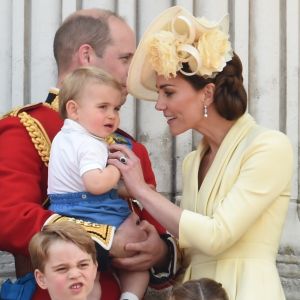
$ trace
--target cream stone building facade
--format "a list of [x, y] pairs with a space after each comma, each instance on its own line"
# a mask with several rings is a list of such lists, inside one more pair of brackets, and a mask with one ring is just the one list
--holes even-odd
[[[264, 126], [280, 130], [289, 136], [293, 145], [295, 156], [294, 173], [291, 202], [278, 256], [277, 263], [287, 300], [300, 300], [300, 222], [299, 185], [299, 114], [300, 82], [299, 78], [300, 50], [300, 0], [294, 0], [140, 0], [1, 0], [0, 5], [0, 58], [1, 62], [0, 75], [0, 115], [14, 107], [25, 104], [43, 101], [47, 94], [48, 88], [55, 85], [56, 69], [52, 48], [54, 33], [64, 18], [74, 11], [81, 8], [99, 7], [113, 10], [123, 16], [137, 33], [137, 39], [153, 18], [163, 10], [173, 5], [181, 5], [198, 16], [205, 16], [210, 19], [217, 20], [227, 13], [230, 14], [230, 33], [233, 47], [243, 61], [245, 85], [249, 96], [249, 112]], [[126, 104], [121, 113], [122, 127], [146, 145], [150, 153], [158, 184], [158, 190], [168, 196], [171, 201], [179, 202], [181, 193], [181, 163], [184, 156], [196, 147], [199, 137], [191, 131], [175, 138], [171, 138], [166, 124], [161, 115], [155, 111], [153, 102], [137, 101], [129, 96]], [[8, 253], [1, 252], [0, 257], [0, 282], [7, 278], [14, 278], [14, 266], [12, 258]], [[148, 299], [157, 298], [149, 293]]]

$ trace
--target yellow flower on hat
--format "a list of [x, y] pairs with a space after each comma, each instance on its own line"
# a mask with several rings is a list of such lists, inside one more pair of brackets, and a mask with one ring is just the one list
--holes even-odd
[[166, 78], [170, 78], [171, 76], [175, 77], [177, 72], [183, 67], [181, 63], [180, 58], [177, 52], [177, 46], [178, 42], [174, 33], [169, 31], [161, 31], [154, 34], [148, 41], [148, 53], [150, 62], [153, 68], [157, 73], [158, 75], [162, 75]]
[[[170, 23], [169, 30], [162, 30], [155, 33], [148, 39], [147, 50], [148, 58], [151, 65], [158, 75], [163, 75], [165, 78], [176, 77], [178, 71], [187, 76], [198, 75], [207, 78], [211, 78], [215, 77], [217, 73], [222, 71], [225, 66], [227, 61], [231, 60], [233, 54], [228, 34], [217, 24], [211, 22], [203, 18], [198, 18], [193, 24], [187, 17], [178, 15]], [[184, 63], [188, 64], [190, 68], [190, 72], [183, 71], [182, 68]]]
[[197, 48], [199, 52], [201, 57], [202, 63], [198, 70], [200, 75], [208, 77], [212, 77], [214, 73], [222, 71], [226, 64], [228, 56], [227, 53], [231, 52], [231, 47], [230, 43], [228, 39], [228, 35], [216, 28], [215, 29], [207, 30], [201, 34], [197, 43]]

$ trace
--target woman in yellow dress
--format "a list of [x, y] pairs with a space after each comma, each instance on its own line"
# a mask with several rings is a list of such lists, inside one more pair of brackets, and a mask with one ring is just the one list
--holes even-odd
[[[144, 181], [139, 161], [133, 153], [124, 146], [116, 145], [111, 147], [114, 152], [110, 156], [109, 163], [118, 167], [131, 194], [170, 232], [178, 238], [179, 245], [183, 252], [184, 281], [206, 277], [222, 283], [231, 300], [281, 300], [285, 298], [276, 266], [276, 256], [290, 197], [293, 157], [292, 147], [287, 137], [281, 132], [264, 128], [258, 125], [246, 111], [247, 105], [247, 97], [243, 84], [241, 61], [233, 51], [228, 37], [228, 17], [217, 23], [196, 18], [182, 8], [177, 6], [166, 10], [154, 20], [143, 36], [131, 64], [128, 80], [129, 91], [137, 98], [156, 101], [155, 108], [164, 114], [171, 133], [176, 136], [190, 129], [198, 131], [203, 137], [196, 150], [187, 155], [183, 163], [183, 194], [180, 208], [155, 191], [151, 190]], [[139, 250], [132, 244], [127, 246], [130, 250]]]

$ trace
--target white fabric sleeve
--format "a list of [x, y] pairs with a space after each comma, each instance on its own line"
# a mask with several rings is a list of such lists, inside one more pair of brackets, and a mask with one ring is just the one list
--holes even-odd
[[86, 171], [97, 169], [102, 170], [106, 167], [107, 163], [108, 155], [108, 148], [106, 143], [95, 139], [91, 139], [88, 143], [85, 143], [81, 144], [79, 149], [78, 150], [78, 157], [77, 157], [79, 164], [79, 171], [81, 177]]

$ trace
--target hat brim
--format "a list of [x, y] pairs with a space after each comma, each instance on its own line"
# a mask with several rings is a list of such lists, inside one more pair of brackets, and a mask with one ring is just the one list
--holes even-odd
[[[158, 95], [156, 85], [156, 73], [147, 58], [147, 43], [148, 37], [162, 30], [170, 30], [170, 23], [176, 16], [181, 15], [187, 17], [196, 27], [201, 26], [195, 17], [187, 10], [180, 6], [174, 6], [167, 9], [154, 19], [144, 33], [132, 59], [129, 69], [127, 81], [128, 92], [138, 99], [153, 101], [157, 101]], [[225, 17], [221, 22], [217, 22], [214, 26], [218, 25], [224, 27], [228, 26], [228, 19], [224, 21]]]
[[168, 26], [170, 22], [176, 15], [181, 14], [188, 14], [189, 17], [194, 17], [188, 11], [179, 6], [174, 6], [164, 11], [158, 16], [154, 19], [146, 30], [136, 50], [130, 65], [129, 70], [127, 82], [127, 87], [130, 94], [139, 99], [149, 100], [152, 101], [156, 101], [158, 96], [156, 86], [156, 74], [149, 62], [146, 58], [147, 54], [146, 41], [148, 36], [153, 34], [163, 29]]

